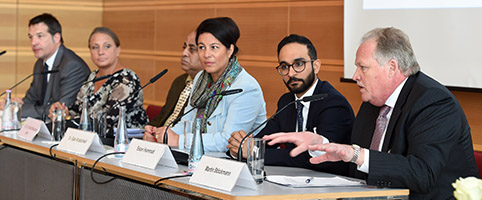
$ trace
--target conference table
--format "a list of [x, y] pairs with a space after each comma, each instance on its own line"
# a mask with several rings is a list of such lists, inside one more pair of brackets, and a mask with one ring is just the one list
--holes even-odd
[[[364, 185], [360, 186], [295, 188], [280, 185], [265, 181], [257, 186], [257, 190], [236, 186], [230, 191], [226, 191], [196, 184], [189, 183], [190, 177], [173, 178], [163, 181], [157, 186], [153, 185], [157, 180], [179, 174], [187, 170], [187, 166], [180, 164], [178, 169], [159, 165], [154, 170], [120, 162], [121, 158], [113, 156], [107, 156], [98, 162], [93, 173], [90, 172], [94, 163], [102, 154], [90, 150], [84, 155], [75, 154], [50, 148], [55, 142], [37, 136], [32, 142], [17, 137], [16, 132], [3, 133], [0, 136], [0, 199], [7, 199], [147, 199], [298, 199], [408, 199], [409, 189], [379, 188]], [[272, 166], [264, 166], [268, 175], [333, 177], [336, 175], [299, 168]], [[92, 175], [97, 182], [110, 181], [102, 184], [95, 183], [92, 179]]]

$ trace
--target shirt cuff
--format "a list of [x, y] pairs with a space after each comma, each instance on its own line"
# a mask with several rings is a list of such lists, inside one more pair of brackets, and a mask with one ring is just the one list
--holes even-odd
[[357, 166], [357, 170], [363, 172], [368, 173], [369, 169], [369, 152], [371, 152], [367, 149], [363, 148], [364, 154], [364, 161], [362, 165], [361, 166]]
[[[315, 150], [317, 151], [308, 150], [309, 155], [312, 157], [317, 157], [325, 154], [327, 152], [323, 151], [319, 151]], [[324, 136], [320, 136], [323, 138], [323, 143], [321, 144], [327, 144], [331, 142], [326, 138]]]

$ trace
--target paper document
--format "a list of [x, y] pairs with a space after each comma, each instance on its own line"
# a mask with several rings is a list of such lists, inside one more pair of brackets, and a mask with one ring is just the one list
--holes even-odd
[[286, 186], [293, 187], [333, 187], [340, 186], [338, 187], [345, 186], [360, 186], [367, 185], [363, 182], [359, 181], [355, 181], [343, 178], [337, 176], [328, 178], [322, 177], [297, 176], [270, 175], [266, 177], [266, 180], [270, 182]]

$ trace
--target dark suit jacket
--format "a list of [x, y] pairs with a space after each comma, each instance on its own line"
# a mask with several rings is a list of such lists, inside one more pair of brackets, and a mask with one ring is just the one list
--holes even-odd
[[[182, 91], [185, 87], [186, 86], [186, 82], [185, 82], [188, 76], [187, 72], [177, 77], [173, 82], [167, 96], [165, 105], [162, 108], [161, 112], [152, 120], [147, 124], [157, 127], [163, 126], [166, 120], [167, 120], [174, 110], [177, 102]], [[188, 101], [186, 101], [180, 113], [184, 113], [184, 109], [186, 106]]]
[[[52, 70], [59, 70], [59, 72], [50, 74], [50, 76], [44, 99], [41, 99], [42, 85], [43, 75], [35, 75], [30, 87], [27, 91], [25, 96], [23, 99], [24, 103], [22, 107], [22, 117], [31, 117], [40, 119], [43, 115], [47, 115], [51, 104], [55, 102], [64, 102], [68, 106], [72, 104], [76, 99], [77, 94], [82, 84], [87, 78], [90, 73], [90, 69], [84, 61], [72, 51], [63, 45], [62, 44], [59, 48], [52, 67]], [[38, 59], [35, 64], [33, 73], [38, 73], [43, 71], [43, 59]]]
[[[410, 188], [410, 199], [453, 199], [453, 188], [451, 184], [459, 177], [478, 176], [478, 171], [475, 162], [469, 125], [462, 109], [455, 97], [443, 85], [421, 72], [409, 77], [402, 90], [393, 109], [381, 152], [370, 150], [369, 171], [368, 175], [354, 169], [355, 177], [366, 178], [367, 184], [385, 187]], [[352, 135], [352, 143], [368, 149], [370, 145], [376, 121], [380, 108], [367, 103], [363, 103], [354, 123]]]
[[[333, 142], [347, 144], [350, 142], [350, 138], [351, 130], [354, 119], [354, 114], [352, 108], [343, 95], [342, 95], [326, 81], [317, 80], [317, 85], [312, 95], [325, 93], [329, 96], [323, 100], [310, 102], [310, 104], [306, 128], [307, 131], [313, 131], [313, 127], [317, 127], [317, 132]], [[291, 157], [289, 153], [295, 146], [295, 144], [286, 144], [286, 149], [276, 149], [280, 145], [266, 147], [265, 158], [265, 165], [271, 165], [290, 166], [307, 168], [332, 173], [343, 175], [348, 175], [348, 163], [338, 162], [333, 163], [329, 162], [315, 165], [310, 163], [309, 160], [311, 157], [307, 151], [295, 157]], [[255, 137], [260, 137], [278, 132], [291, 132], [295, 131], [297, 111], [294, 104], [288, 107], [267, 123], [267, 125]], [[295, 100], [294, 93], [286, 93], [278, 100], [278, 109]]]

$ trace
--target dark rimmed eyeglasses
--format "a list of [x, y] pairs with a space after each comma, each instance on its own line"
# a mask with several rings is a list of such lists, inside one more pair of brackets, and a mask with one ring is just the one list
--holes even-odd
[[292, 64], [282, 63], [278, 66], [276, 68], [279, 74], [283, 76], [288, 75], [290, 67], [296, 72], [299, 73], [304, 71], [306, 67], [306, 63], [308, 62], [312, 62], [310, 63], [313, 64], [313, 61], [312, 60], [308, 61], [304, 60], [298, 60], [300, 61], [296, 61]]

